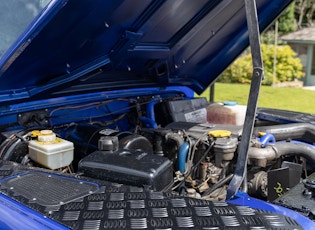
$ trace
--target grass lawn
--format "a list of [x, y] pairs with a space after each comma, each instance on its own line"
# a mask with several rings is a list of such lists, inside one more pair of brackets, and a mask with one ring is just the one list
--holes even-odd
[[[260, 93], [258, 104], [258, 107], [272, 108], [288, 110], [309, 113], [315, 114], [315, 90], [307, 90], [300, 88], [282, 88], [267, 86], [262, 86]], [[231, 101], [235, 101], [242, 105], [247, 105], [248, 96], [250, 85], [237, 84], [215, 83], [215, 93], [214, 98], [215, 102]], [[207, 97], [209, 100], [209, 88], [204, 93], [199, 96], [203, 97]]]

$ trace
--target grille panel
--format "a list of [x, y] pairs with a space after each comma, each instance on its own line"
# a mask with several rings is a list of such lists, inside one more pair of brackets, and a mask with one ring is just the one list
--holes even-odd
[[1, 184], [2, 188], [5, 188], [13, 192], [15, 196], [20, 195], [26, 198], [31, 202], [46, 206], [62, 205], [69, 202], [88, 195], [95, 192], [99, 189], [98, 185], [94, 183], [90, 183], [57, 175], [41, 172], [31, 172], [19, 175], [2, 180]]

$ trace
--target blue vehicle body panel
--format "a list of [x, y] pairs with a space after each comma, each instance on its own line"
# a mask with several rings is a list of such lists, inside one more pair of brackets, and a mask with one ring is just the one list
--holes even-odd
[[[0, 126], [18, 122], [18, 114], [36, 110], [45, 110], [50, 116], [50, 123], [56, 125], [63, 124], [65, 117], [59, 119], [58, 114], [65, 114], [69, 112], [69, 122], [81, 121], [83, 116], [96, 118], [106, 113], [111, 115], [126, 112], [130, 102], [118, 99], [123, 98], [133, 98], [150, 95], [152, 99], [146, 108], [146, 117], [141, 118], [148, 128], [156, 128], [154, 113], [154, 106], [159, 100], [159, 96], [164, 97], [181, 94], [188, 98], [193, 98], [194, 92], [202, 93], [232, 62], [249, 45], [244, 5], [243, 0], [203, 0], [199, 1], [185, 0], [181, 1], [149, 0], [115, 0], [111, 1], [97, 0], [52, 0], [37, 16], [10, 48], [0, 58]], [[2, 229], [67, 229], [66, 227], [5, 196], [0, 193], [0, 224]], [[266, 210], [288, 216], [294, 219], [306, 229], [312, 229], [314, 222], [293, 211], [255, 199], [241, 193], [229, 203]], [[257, 0], [260, 30], [263, 30], [293, 1], [289, 0]], [[66, 106], [86, 104], [105, 100], [112, 101], [109, 105], [75, 113], [67, 110]], [[56, 107], [64, 107], [64, 109], [56, 111]]]
[[[1, 229], [50, 229], [59, 230], [68, 229], [67, 227], [60, 224], [21, 204], [4, 195], [0, 194], [0, 212], [1, 214], [0, 219]], [[273, 213], [275, 213], [289, 217], [293, 219], [303, 227], [303, 229], [313, 229], [315, 225], [313, 221], [302, 215], [294, 211], [263, 201], [253, 198], [242, 192], [238, 192], [238, 193], [232, 200], [228, 200], [227, 203], [243, 206], [250, 207], [254, 209], [264, 210]]]
[[[153, 95], [158, 98], [160, 97], [164, 97], [167, 95], [173, 95], [180, 94], [184, 95], [188, 99], [194, 97], [194, 92], [190, 88], [183, 86], [178, 86], [180, 87], [150, 88], [121, 90], [112, 91], [109, 93], [98, 92], [78, 95], [58, 97], [55, 98], [38, 100], [29, 102], [19, 103], [8, 105], [0, 106], [0, 125], [3, 125], [17, 122], [18, 118], [17, 114], [35, 110], [46, 110], [49, 104], [50, 109], [47, 110], [47, 112], [52, 111], [54, 108], [59, 107], [66, 106], [70, 104], [84, 104], [89, 103], [95, 101], [103, 101], [126, 97], [130, 97], [131, 98], [135, 96]], [[122, 103], [124, 104], [127, 102], [123, 102], [118, 100], [111, 103], [114, 111], [122, 107]], [[72, 114], [73, 115], [68, 118], [74, 121], [79, 118]], [[59, 124], [58, 120], [54, 120], [54, 124]], [[79, 112], [79, 117], [83, 117], [82, 112]], [[97, 116], [101, 114], [93, 114], [93, 116]], [[152, 112], [148, 112], [148, 114], [152, 114]], [[119, 111], [123, 112], [124, 110]]]
[[[20, 37], [0, 59], [0, 94], [1, 104], [11, 104], [15, 101], [23, 101], [54, 97], [58, 94], [67, 95], [136, 87], [140, 88], [173, 85], [185, 85], [199, 93], [209, 86], [230, 63], [249, 45], [244, 5], [242, 0], [189, 1], [149, 1], [145, 0], [129, 1], [105, 1], [97, 0], [93, 1], [79, 0], [55, 0], [50, 3], [34, 20], [24, 33]], [[258, 0], [257, 4], [259, 15], [259, 21], [261, 30], [265, 29], [291, 1], [287, 0], [272, 1], [264, 0]]]
[[37, 212], [11, 199], [4, 195], [0, 194], [0, 228], [4, 230], [14, 230], [23, 229], [28, 230], [26, 229], [32, 230], [36, 229], [47, 230], [64, 230], [68, 228], [50, 219], [45, 217]]
[[272, 213], [276, 213], [284, 215], [292, 218], [302, 225], [304, 229], [313, 229], [315, 225], [314, 221], [313, 221], [299, 213], [287, 208], [283, 207], [267, 202], [262, 201], [258, 199], [251, 197], [247, 194], [241, 191], [239, 191], [233, 199], [227, 201], [228, 203], [255, 208], [272, 212]]

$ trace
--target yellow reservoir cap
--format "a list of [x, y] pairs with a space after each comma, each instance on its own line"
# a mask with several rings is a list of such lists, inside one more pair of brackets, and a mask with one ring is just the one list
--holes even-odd
[[219, 137], [223, 138], [221, 137], [230, 137], [231, 135], [231, 131], [225, 130], [212, 130], [214, 131], [209, 131], [208, 134], [213, 137], [217, 138]]
[[41, 130], [40, 133], [37, 138], [38, 138], [38, 141], [43, 142], [52, 142], [56, 140], [56, 134], [51, 130]]
[[46, 142], [48, 143], [55, 142], [56, 138], [56, 134], [51, 130], [34, 130], [32, 131], [31, 132], [31, 137], [36, 138], [37, 138], [38, 143], [39, 142]]
[[40, 130], [35, 130], [31, 131], [31, 137], [38, 137], [40, 134]]

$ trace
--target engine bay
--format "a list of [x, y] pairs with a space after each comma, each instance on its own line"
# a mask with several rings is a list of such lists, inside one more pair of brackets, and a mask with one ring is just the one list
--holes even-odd
[[[153, 95], [134, 98], [125, 98], [68, 106], [56, 107], [18, 114], [18, 123], [2, 126], [1, 135], [0, 156], [2, 160], [11, 161], [27, 166], [51, 170], [64, 174], [78, 175], [118, 183], [142, 187], [154, 191], [160, 191], [209, 200], [222, 201], [226, 199], [227, 187], [233, 176], [237, 163], [238, 149], [242, 134], [242, 123], [246, 106], [232, 107], [236, 105], [211, 104], [203, 98], [188, 99], [179, 95], [167, 97]], [[295, 186], [300, 183], [309, 184], [308, 177], [314, 172], [315, 150], [313, 145], [315, 132], [312, 124], [300, 123], [285, 124], [278, 121], [265, 120], [257, 118], [248, 154], [246, 181], [241, 188], [251, 196], [273, 202], [289, 192]]]

